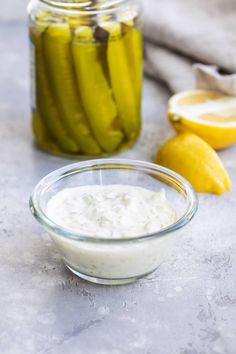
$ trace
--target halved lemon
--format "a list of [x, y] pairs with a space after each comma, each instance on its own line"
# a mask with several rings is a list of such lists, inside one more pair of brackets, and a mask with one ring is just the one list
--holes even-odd
[[171, 97], [168, 104], [168, 118], [177, 132], [188, 130], [198, 135], [214, 148], [219, 149], [225, 148], [236, 142], [236, 97], [225, 95], [215, 91], [201, 90], [195, 90], [191, 91], [185, 91], [177, 94]]

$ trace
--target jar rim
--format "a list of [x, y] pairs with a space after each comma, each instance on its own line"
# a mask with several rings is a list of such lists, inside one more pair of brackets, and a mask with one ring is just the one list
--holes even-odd
[[100, 7], [107, 7], [112, 5], [116, 5], [122, 3], [127, 2], [127, 0], [40, 0], [40, 1], [53, 6], [65, 7], [68, 8], [68, 7], [75, 8], [85, 8], [91, 9], [91, 8], [99, 6]]
[[95, 15], [101, 13], [111, 13], [118, 9], [123, 5], [130, 3], [130, 0], [40, 0], [38, 1], [49, 9], [55, 9], [60, 12], [71, 12], [75, 13], [84, 14]]

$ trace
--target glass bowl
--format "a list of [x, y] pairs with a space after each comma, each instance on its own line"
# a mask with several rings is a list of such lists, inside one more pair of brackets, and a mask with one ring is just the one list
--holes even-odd
[[[196, 212], [198, 203], [196, 194], [190, 184], [181, 176], [170, 170], [155, 164], [140, 161], [113, 159], [99, 159], [72, 164], [52, 172], [41, 180], [35, 188], [30, 199], [30, 208], [34, 216], [50, 235], [61, 254], [66, 266], [75, 274], [82, 278], [95, 283], [111, 285], [125, 284], [136, 280], [155, 270], [166, 257], [171, 250], [175, 240], [180, 234], [180, 230], [190, 221]], [[96, 235], [92, 237], [72, 232], [56, 224], [48, 217], [46, 212], [47, 202], [62, 189], [88, 185], [117, 185], [117, 184], [143, 187], [155, 192], [165, 189], [167, 198], [177, 213], [177, 221], [169, 226], [153, 233], [136, 237], [118, 238], [103, 238]]]

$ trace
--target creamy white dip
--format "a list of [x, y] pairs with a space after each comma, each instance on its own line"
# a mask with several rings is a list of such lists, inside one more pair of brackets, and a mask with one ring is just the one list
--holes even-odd
[[96, 185], [94, 186], [86, 186], [64, 189], [49, 200], [47, 207], [47, 214], [49, 218], [59, 225], [73, 232], [94, 237], [117, 238], [123, 238], [132, 237], [149, 234], [157, 231], [171, 224], [175, 221], [175, 211], [166, 198], [165, 191], [163, 189], [159, 192], [154, 192], [144, 188], [126, 185]]
[[[157, 231], [175, 222], [176, 218], [175, 210], [166, 198], [165, 191], [155, 192], [135, 186], [117, 185], [100, 186], [89, 186], [64, 189], [50, 199], [47, 206], [47, 215], [51, 220], [69, 230], [85, 236], [104, 237], [105, 242], [89, 240], [72, 239], [58, 235], [56, 231], [50, 234], [60, 250], [67, 266], [78, 275], [86, 279], [105, 284], [119, 284], [131, 281], [156, 269], [171, 249], [173, 242], [173, 232], [161, 237], [145, 238], [141, 241], [136, 239], [135, 236], [144, 235]], [[124, 240], [129, 237], [133, 237], [132, 241]]]

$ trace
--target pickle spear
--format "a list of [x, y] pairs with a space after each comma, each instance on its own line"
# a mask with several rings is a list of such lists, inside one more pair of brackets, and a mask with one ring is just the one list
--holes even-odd
[[123, 140], [123, 134], [119, 126], [118, 114], [116, 106], [112, 96], [112, 92], [109, 85], [103, 66], [103, 55], [102, 55], [106, 48], [104, 44], [98, 45], [92, 41], [94, 41], [92, 28], [86, 26], [82, 26], [75, 31], [72, 48], [78, 84], [84, 108], [94, 134], [98, 142], [106, 152], [110, 153], [116, 150]]
[[133, 21], [129, 21], [132, 22], [128, 24], [123, 22], [122, 26], [125, 32], [124, 41], [125, 48], [131, 75], [133, 83], [135, 87], [137, 103], [140, 111], [141, 107], [141, 101], [142, 79], [142, 35], [141, 31], [133, 27], [134, 25]]
[[38, 111], [33, 111], [32, 114], [32, 127], [36, 141], [39, 145], [39, 146], [48, 151], [50, 151], [56, 153], [60, 153], [60, 151], [49, 135], [43, 123], [43, 121]]
[[66, 23], [59, 23], [55, 24], [51, 24], [46, 30], [43, 35], [43, 45], [46, 62], [47, 73], [50, 79], [50, 85], [54, 97], [58, 106], [61, 115], [63, 119], [63, 126], [74, 139], [83, 153], [94, 155], [101, 153], [101, 149], [94, 137], [93, 137], [85, 117], [85, 113], [79, 101], [78, 91], [75, 79], [74, 64], [73, 66], [71, 47], [71, 31], [69, 25]]
[[112, 88], [117, 105], [119, 114], [121, 118], [124, 130], [127, 137], [131, 140], [138, 134], [140, 127], [140, 120], [139, 103], [136, 96], [136, 91], [133, 84], [126, 52], [124, 37], [122, 37], [122, 29], [120, 23], [110, 22], [104, 22], [101, 27], [109, 32], [108, 48], [107, 49], [108, 64], [110, 75]]
[[42, 49], [42, 34], [45, 28], [45, 24], [42, 25], [36, 24], [34, 28], [31, 28], [30, 33], [31, 40], [35, 47], [36, 82], [37, 82], [36, 92], [36, 96], [37, 104], [40, 110], [43, 121], [46, 128], [50, 135], [55, 141], [61, 150], [65, 152], [77, 152], [78, 148], [75, 142], [68, 136], [61, 123], [60, 118], [55, 103], [51, 94], [47, 78], [46, 73], [43, 54]]

